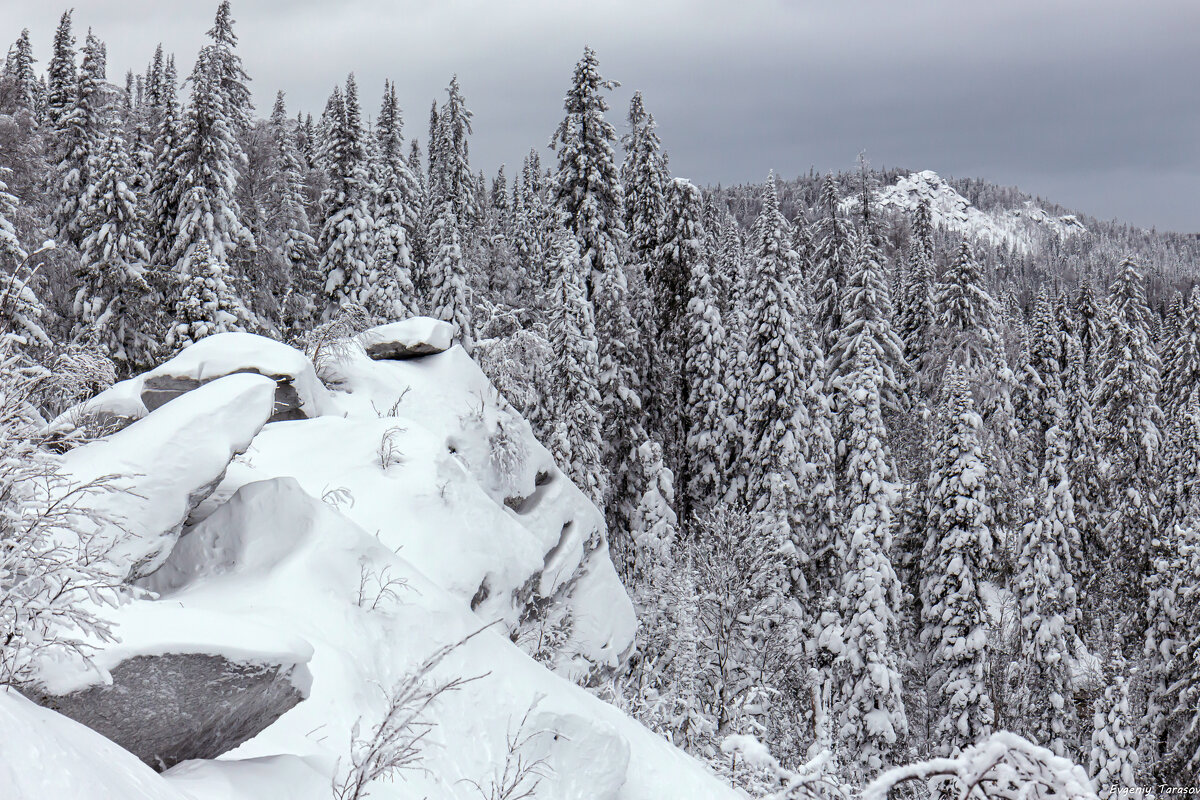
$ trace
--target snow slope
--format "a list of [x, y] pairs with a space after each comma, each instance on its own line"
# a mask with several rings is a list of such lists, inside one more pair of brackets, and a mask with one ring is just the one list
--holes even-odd
[[[353, 734], [367, 735], [384, 712], [387, 690], [440, 647], [471, 637], [437, 666], [435, 678], [476, 678], [432, 706], [422, 767], [397, 781], [372, 787], [371, 798], [475, 798], [504, 765], [510, 738], [525, 718], [521, 756], [542, 761], [546, 768], [539, 796], [557, 800], [665, 800], [740, 797], [697, 762], [575, 683], [592, 671], [616, 666], [632, 645], [636, 619], [606, 552], [603, 516], [555, 466], [526, 424], [497, 394], [461, 348], [407, 361], [372, 361], [361, 348], [330, 379], [331, 390], [322, 417], [261, 424], [270, 412], [272, 381], [259, 375], [228, 375], [173, 399], [115, 435], [67, 454], [95, 472], [109, 462], [120, 467], [144, 449], [139, 431], [163, 430], [156, 454], [172, 454], [171, 441], [205, 434], [217, 445], [234, 439], [219, 486], [194, 510], [178, 542], [153, 556], [157, 570], [137, 582], [151, 594], [109, 612], [125, 641], [101, 648], [95, 670], [57, 664], [44, 675], [59, 691], [105, 680], [105, 672], [133, 654], [205, 653], [306, 665], [304, 699], [262, 732], [216, 760], [182, 762], [161, 776], [128, 767], [148, 784], [124, 795], [195, 799], [329, 796], [332, 782], [347, 771]], [[196, 483], [195, 473], [166, 471], [161, 477], [142, 460], [139, 477], [171, 504], [170, 516], [134, 504], [127, 509], [152, 528], [174, 515], [181, 487]], [[551, 616], [570, 620], [560, 656], [536, 662], [515, 643]], [[197, 408], [225, 408], [231, 387], [242, 387], [254, 396], [241, 405], [242, 417], [195, 416]], [[39, 799], [90, 795], [56, 793], [50, 776], [40, 785], [34, 777], [13, 796]], [[108, 785], [106, 767], [83, 757], [77, 771]], [[71, 722], [41, 709], [63, 731]], [[194, 431], [177, 421], [192, 414]], [[0, 748], [0, 765], [12, 765]]]

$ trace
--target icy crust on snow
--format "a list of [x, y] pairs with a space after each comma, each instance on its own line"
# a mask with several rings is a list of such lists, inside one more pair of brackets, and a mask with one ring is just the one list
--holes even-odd
[[[974, 206], [935, 172], [926, 170], [900, 177], [894, 184], [875, 191], [875, 201], [879, 207], [909, 214], [913, 213], [922, 199], [929, 201], [932, 223], [936, 227], [996, 246], [1010, 247], [1024, 254], [1033, 252], [1047, 235], [1063, 238], [1086, 233], [1088, 229], [1073, 215], [1055, 217], [1027, 200], [1021, 209], [1011, 209], [1000, 215], [987, 213]], [[853, 209], [860, 201], [857, 196], [842, 201], [843, 208]]]
[[456, 326], [448, 322], [434, 318], [420, 316], [371, 328], [357, 335], [357, 340], [369, 356], [375, 359], [407, 359], [446, 351], [451, 348]]
[[[254, 738], [215, 761], [186, 762], [164, 773], [166, 778], [198, 800], [263, 797], [263, 787], [270, 787], [270, 796], [308, 798], [327, 791], [338, 767], [348, 764], [351, 730], [361, 717], [360, 736], [381, 718], [386, 700], [383, 691], [439, 647], [466, 637], [486, 623], [461, 599], [432, 582], [406, 558], [329, 506], [307, 494], [296, 480], [282, 478], [244, 485], [223, 509], [198, 526], [146, 584], [162, 590], [162, 608], [219, 614], [241, 614], [258, 624], [312, 644], [310, 696]], [[522, 752], [547, 761], [547, 795], [560, 800], [649, 800], [739, 797], [697, 763], [617, 710], [532, 661], [499, 630], [485, 630], [450, 655], [433, 674], [435, 679], [482, 676], [459, 690], [442, 696], [432, 708], [422, 771], [406, 773], [402, 781], [372, 784], [371, 796], [377, 800], [437, 797], [452, 800], [478, 797], [471, 780], [486, 786], [505, 760], [506, 738], [529, 712], [526, 732], [538, 733]], [[395, 581], [396, 596], [375, 603], [378, 580]]]
[[238, 374], [215, 380], [181, 396], [119, 432], [68, 452], [62, 459], [62, 474], [77, 486], [100, 480], [109, 488], [91, 493], [79, 500], [105, 517], [97, 533], [115, 545], [107, 555], [118, 575], [136, 577], [152, 572], [165, 560], [192, 509], [218, 485], [231, 459], [246, 449], [272, 413], [276, 382], [258, 374]]
[[0, 795], [7, 800], [57, 800], [61, 798], [86, 798], [90, 800], [194, 800], [121, 747], [86, 727], [53, 711], [38, 706], [14, 691], [0, 688]]
[[[444, 353], [410, 361], [374, 361], [361, 351], [339, 366], [335, 379], [342, 390], [331, 394], [336, 413], [319, 419], [276, 423], [263, 429], [243, 458], [232, 464], [220, 488], [194, 515], [201, 520], [242, 485], [267, 478], [294, 477], [307, 493], [335, 504], [340, 512], [402, 555], [435, 583], [473, 606], [487, 620], [502, 619], [510, 629], [518, 625], [533, 595], [560, 600], [572, 610], [575, 662], [563, 668], [585, 670], [594, 664], [615, 666], [631, 645], [636, 628], [635, 614], [608, 556], [602, 513], [555, 467], [552, 457], [535, 439], [527, 423], [509, 409], [474, 362], [458, 346]], [[502, 430], [522, 457], [514, 462], [494, 463], [491, 444]]]

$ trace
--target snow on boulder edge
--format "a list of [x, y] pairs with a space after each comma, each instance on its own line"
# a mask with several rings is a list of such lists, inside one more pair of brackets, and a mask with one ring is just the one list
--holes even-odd
[[256, 374], [237, 374], [218, 379], [183, 395], [115, 434], [72, 450], [63, 456], [61, 473], [74, 485], [101, 484], [102, 488], [80, 500], [97, 513], [95, 535], [111, 546], [106, 555], [118, 575], [135, 578], [157, 570], [175, 543], [192, 509], [218, 486], [231, 460], [245, 450], [273, 413], [275, 380]]
[[451, 347], [456, 328], [452, 323], [429, 317], [414, 317], [401, 321], [373, 327], [359, 334], [356, 339], [371, 359], [380, 360], [404, 360], [444, 352]]

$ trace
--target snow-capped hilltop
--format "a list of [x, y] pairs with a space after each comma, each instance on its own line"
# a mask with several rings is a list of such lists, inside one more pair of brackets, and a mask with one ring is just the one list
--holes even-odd
[[[1074, 215], [1054, 216], [1030, 201], [1025, 201], [1021, 208], [1007, 210], [998, 214], [984, 211], [974, 206], [939, 175], [929, 169], [901, 177], [892, 185], [880, 188], [875, 194], [875, 201], [882, 210], [911, 215], [923, 199], [929, 202], [934, 227], [995, 246], [1009, 247], [1026, 254], [1037, 250], [1047, 236], [1063, 238], [1087, 233], [1087, 229]], [[843, 201], [843, 208], [848, 210], [858, 205], [860, 199], [855, 196]]]

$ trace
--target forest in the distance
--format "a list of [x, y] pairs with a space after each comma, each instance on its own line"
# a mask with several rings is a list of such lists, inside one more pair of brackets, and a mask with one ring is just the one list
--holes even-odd
[[[138, 375], [206, 337], [229, 331], [254, 332], [304, 350], [326, 380], [343, 347], [362, 330], [421, 314], [454, 324], [459, 341], [564, 472], [603, 511], [607, 545], [639, 619], [636, 644], [619, 663], [568, 676], [754, 796], [806, 796], [864, 786], [894, 766], [962, 758], [1006, 730], [1059, 759], [1042, 763], [1045, 782], [1079, 764], [1102, 799], [1125, 788], [1200, 785], [1200, 238], [1102, 221], [981, 180], [872, 169], [865, 158], [844, 173], [698, 187], [669, 172], [669, 137], [636, 92], [622, 124], [605, 102], [611, 86], [591, 48], [564, 79], [563, 122], [515, 168], [488, 177], [471, 165], [472, 114], [456, 77], [432, 108], [426, 133], [408, 134], [393, 84], [384, 84], [377, 113], [351, 73], [320, 112], [289, 109], [283, 91], [264, 120], [252, 105], [229, 2], [221, 2], [207, 42], [187, 75], [160, 46], [143, 74], [107, 75], [105, 43], [64, 12], [52, 44], [31, 42], [27, 30], [9, 48], [0, 81], [0, 684], [25, 686], [37, 647], [24, 632], [22, 562], [5, 550], [30, 502], [21, 482], [46, 475], [44, 459], [106, 434], [102, 428], [56, 437], [46, 423], [127, 376]], [[520, 643], [552, 669], [573, 640], [571, 614], [548, 612], [537, 641]], [[494, 459], [518, 458], [498, 441]]]

